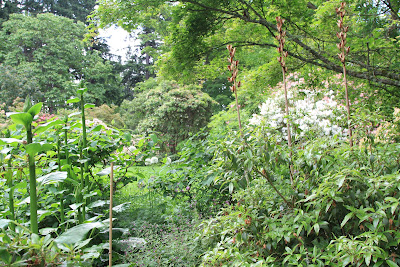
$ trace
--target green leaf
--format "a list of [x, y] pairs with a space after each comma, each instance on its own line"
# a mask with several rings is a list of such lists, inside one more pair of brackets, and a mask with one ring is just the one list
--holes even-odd
[[3, 229], [8, 226], [11, 221], [12, 220], [6, 219], [0, 219], [0, 229]]
[[43, 103], [39, 102], [41, 103], [38, 103], [33, 106], [29, 109], [27, 113], [31, 114], [32, 117], [37, 116], [35, 115], [39, 114], [40, 111], [42, 107]]
[[80, 110], [79, 112], [75, 112], [68, 115], [68, 117], [72, 117], [78, 115], [79, 115], [81, 114]]
[[229, 193], [232, 194], [234, 187], [233, 183], [231, 181], [229, 184]]
[[10, 116], [12, 120], [14, 123], [23, 125], [27, 130], [31, 124], [33, 120], [33, 116], [29, 113], [15, 113]]
[[341, 224], [341, 228], [343, 228], [343, 227], [347, 222], [349, 220], [355, 215], [351, 212], [352, 213], [347, 214]]
[[48, 151], [46, 150], [50, 150], [54, 147], [53, 146], [52, 144], [44, 143], [45, 144], [37, 143], [33, 143], [26, 145], [26, 150], [29, 155], [34, 156], [38, 153], [41, 152]]
[[56, 121], [52, 121], [41, 125], [37, 127], [35, 131], [33, 132], [38, 134], [44, 132], [48, 129], [54, 126], [59, 125], [64, 123], [63, 121], [59, 120], [54, 120]]
[[61, 245], [66, 244], [74, 244], [83, 241], [86, 237], [86, 236], [89, 232], [90, 231], [95, 228], [101, 228], [105, 226], [103, 223], [99, 222], [94, 222], [90, 223], [86, 223], [78, 225], [69, 229], [63, 233], [54, 240], [57, 244]]
[[77, 97], [73, 98], [67, 100], [67, 104], [80, 102], [80, 99]]
[[22, 143], [23, 141], [24, 140], [20, 140], [15, 138], [0, 138], [0, 145], [8, 144], [17, 143]]
[[320, 230], [320, 226], [317, 222], [316, 224], [314, 224], [313, 228], [314, 226], [314, 230], [318, 236]]
[[391, 267], [398, 267], [398, 265], [394, 262], [390, 260], [386, 260], [386, 263]]
[[95, 104], [88, 103], [84, 105], [85, 110], [86, 109], [90, 108], [94, 108], [95, 106]]
[[37, 182], [42, 184], [43, 185], [52, 184], [56, 184], [60, 182], [63, 182], [67, 177], [67, 172], [54, 172], [37, 178]]
[[77, 89], [77, 93], [81, 95], [85, 93], [86, 91], [87, 93], [87, 88], [79, 88], [81, 89]]
[[31, 100], [29, 96], [30, 95], [28, 95], [25, 100], [23, 108], [23, 112], [28, 112], [28, 111], [32, 106]]

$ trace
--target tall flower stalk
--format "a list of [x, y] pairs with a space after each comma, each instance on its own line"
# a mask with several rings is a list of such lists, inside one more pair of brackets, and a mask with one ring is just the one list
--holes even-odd
[[352, 132], [350, 120], [350, 105], [348, 93], [348, 87], [346, 73], [346, 57], [350, 51], [350, 47], [346, 45], [346, 39], [349, 26], [344, 26], [343, 20], [344, 21], [346, 3], [342, 2], [339, 8], [336, 9], [336, 12], [339, 17], [337, 24], [340, 30], [337, 34], [337, 36], [340, 41], [337, 46], [340, 51], [338, 55], [343, 67], [343, 76], [345, 88], [346, 107], [347, 111], [347, 119], [348, 125], [349, 141], [350, 147], [353, 147]]
[[[27, 138], [26, 143], [26, 147], [28, 156], [29, 174], [29, 180], [30, 188], [29, 186], [30, 194], [30, 212], [31, 232], [38, 234], [37, 201], [37, 195], [36, 176], [35, 155], [37, 151], [33, 148], [29, 147], [32, 143], [33, 138], [32, 127], [32, 123], [36, 115], [40, 112], [43, 103], [39, 103], [33, 106], [29, 97], [27, 97], [24, 105], [23, 112], [15, 113], [10, 116], [15, 123], [23, 125], [25, 128]], [[28, 147], [30, 148], [28, 152]]]
[[237, 81], [238, 67], [239, 61], [234, 61], [234, 57], [236, 50], [232, 45], [228, 45], [227, 48], [229, 52], [228, 62], [231, 64], [227, 66], [232, 75], [228, 79], [228, 81], [232, 83], [232, 86], [230, 87], [231, 91], [235, 93], [235, 97], [237, 113], [239, 128], [241, 136], [243, 136], [241, 122], [239, 107], [238, 101], [237, 90], [241, 85], [241, 84], [240, 80], [239, 82]]
[[290, 152], [290, 162], [289, 166], [290, 170], [290, 176], [291, 184], [293, 184], [293, 167], [291, 162], [292, 160], [292, 143], [290, 126], [289, 113], [289, 105], [287, 93], [286, 76], [287, 69], [286, 65], [285, 60], [288, 55], [288, 52], [284, 50], [285, 39], [286, 33], [282, 28], [283, 24], [285, 20], [278, 16], [277, 18], [276, 16], [278, 34], [276, 37], [279, 43], [279, 47], [277, 48], [279, 55], [277, 59], [280, 64], [281, 64], [282, 70], [284, 90], [285, 100], [285, 112], [287, 119], [286, 126], [287, 124], [287, 135], [288, 145]]

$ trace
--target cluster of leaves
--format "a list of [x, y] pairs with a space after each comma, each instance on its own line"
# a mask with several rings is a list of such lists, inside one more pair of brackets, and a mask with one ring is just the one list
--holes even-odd
[[[91, 265], [94, 258], [98, 258], [108, 245], [103, 242], [103, 238], [95, 237], [108, 226], [103, 220], [107, 202], [101, 199], [109, 195], [109, 179], [105, 179], [110, 172], [110, 167], [98, 172], [112, 160], [118, 165], [115, 177], [115, 187], [120, 187], [136, 179], [137, 174], [127, 171], [130, 166], [143, 161], [149, 152], [148, 148], [155, 147], [154, 142], [141, 138], [137, 138], [136, 148], [128, 153], [123, 149], [132, 143], [132, 136], [106, 126], [99, 120], [95, 120], [86, 130], [85, 109], [94, 106], [90, 104], [85, 104], [83, 96], [86, 89], [78, 89], [78, 98], [69, 99], [67, 103], [81, 103], [81, 111], [67, 116], [63, 119], [53, 116], [38, 116], [42, 103], [30, 107], [30, 101], [28, 97], [23, 112], [13, 113], [11, 117], [16, 124], [11, 125], [3, 133], [6, 137], [0, 139], [1, 184], [6, 189], [2, 192], [1, 211], [0, 215], [2, 232], [0, 262], [10, 265], [24, 263], [36, 265], [45, 264], [58, 264], [60, 261]], [[27, 165], [26, 156], [29, 160], [29, 184], [26, 179]], [[75, 119], [76, 115], [81, 115], [80, 121]], [[36, 178], [35, 172], [41, 176]], [[30, 215], [30, 223], [26, 220]]]
[[151, 131], [158, 132], [160, 137], [164, 142], [163, 149], [170, 152], [175, 153], [175, 149], [178, 143], [189, 137], [190, 133], [196, 132], [207, 124], [211, 114], [212, 107], [215, 102], [206, 94], [201, 92], [197, 86], [180, 86], [174, 82], [164, 81], [159, 83], [154, 79], [150, 79], [136, 88], [140, 93], [131, 101], [124, 101], [121, 106], [120, 111], [128, 128], [133, 129], [139, 133], [150, 133]]

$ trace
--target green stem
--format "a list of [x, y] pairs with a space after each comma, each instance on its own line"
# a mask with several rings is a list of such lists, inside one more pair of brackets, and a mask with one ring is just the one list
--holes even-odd
[[[87, 147], [87, 135], [86, 128], [85, 109], [85, 105], [83, 93], [82, 93], [80, 97], [81, 110], [82, 128], [82, 135], [83, 139], [82, 141], [83, 147], [82, 147], [85, 158], [86, 159], [88, 158]], [[83, 190], [85, 189], [83, 188], [89, 187], [88, 163], [89, 162], [85, 162], [84, 165], [85, 179], [83, 179], [82, 166], [81, 167], [81, 171]], [[91, 200], [87, 199], [85, 201], [85, 205], [84, 204], [83, 207], [83, 216], [85, 216], [85, 206]], [[81, 158], [83, 158], [82, 155]]]
[[[11, 215], [10, 219], [14, 221], [15, 219], [14, 198], [13, 194], [14, 192], [12, 176], [12, 166], [11, 157], [8, 162], [7, 179], [8, 185], [10, 190], [9, 193], [9, 207]], [[15, 231], [15, 225], [10, 225], [11, 230]]]
[[[80, 171], [81, 185], [81, 189], [79, 193], [78, 191], [79, 197], [79, 203], [82, 203], [82, 205], [79, 209], [80, 211], [80, 215], [79, 222], [82, 224], [85, 218], [85, 206], [83, 203], [84, 185], [85, 184], [84, 177], [84, 164], [80, 163]], [[82, 149], [80, 155], [82, 159]]]
[[[60, 222], [62, 231], [64, 231], [64, 224], [65, 220], [64, 211], [63, 195], [61, 193], [60, 198]], [[61, 146], [61, 140], [59, 134], [60, 134], [58, 130], [57, 132], [57, 147], [58, 165], [58, 170], [61, 171], [61, 150], [60, 152]], [[64, 190], [63, 189], [63, 185], [64, 184], [60, 183], [60, 191]]]
[[[28, 155], [29, 166], [30, 186], [30, 211], [31, 231], [34, 233], [38, 234], [38, 229], [37, 210], [37, 206], [36, 177], [35, 160], [33, 155]], [[26, 129], [27, 135], [27, 143], [30, 144], [32, 143], [32, 129], [30, 124], [27, 130]]]

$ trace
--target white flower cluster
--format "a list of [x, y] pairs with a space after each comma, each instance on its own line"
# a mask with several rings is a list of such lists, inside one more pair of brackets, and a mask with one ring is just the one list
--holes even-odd
[[[303, 137], [311, 133], [318, 136], [335, 136], [333, 135], [344, 136], [347, 131], [334, 123], [342, 115], [336, 115], [345, 113], [344, 107], [340, 106], [334, 99], [333, 91], [328, 92], [322, 99], [317, 100], [317, 93], [309, 90], [300, 90], [304, 98], [297, 97], [297, 99], [294, 99], [293, 92], [289, 91], [288, 96], [290, 108], [289, 112], [291, 120], [292, 131], [292, 136], [296, 138]], [[250, 125], [262, 125], [268, 128], [280, 131], [284, 139], [287, 139], [287, 130], [286, 125], [284, 92], [279, 91], [260, 106], [260, 115], [256, 114], [249, 120]], [[292, 129], [295, 127], [299, 130], [297, 132]], [[267, 135], [271, 134], [269, 131]]]

